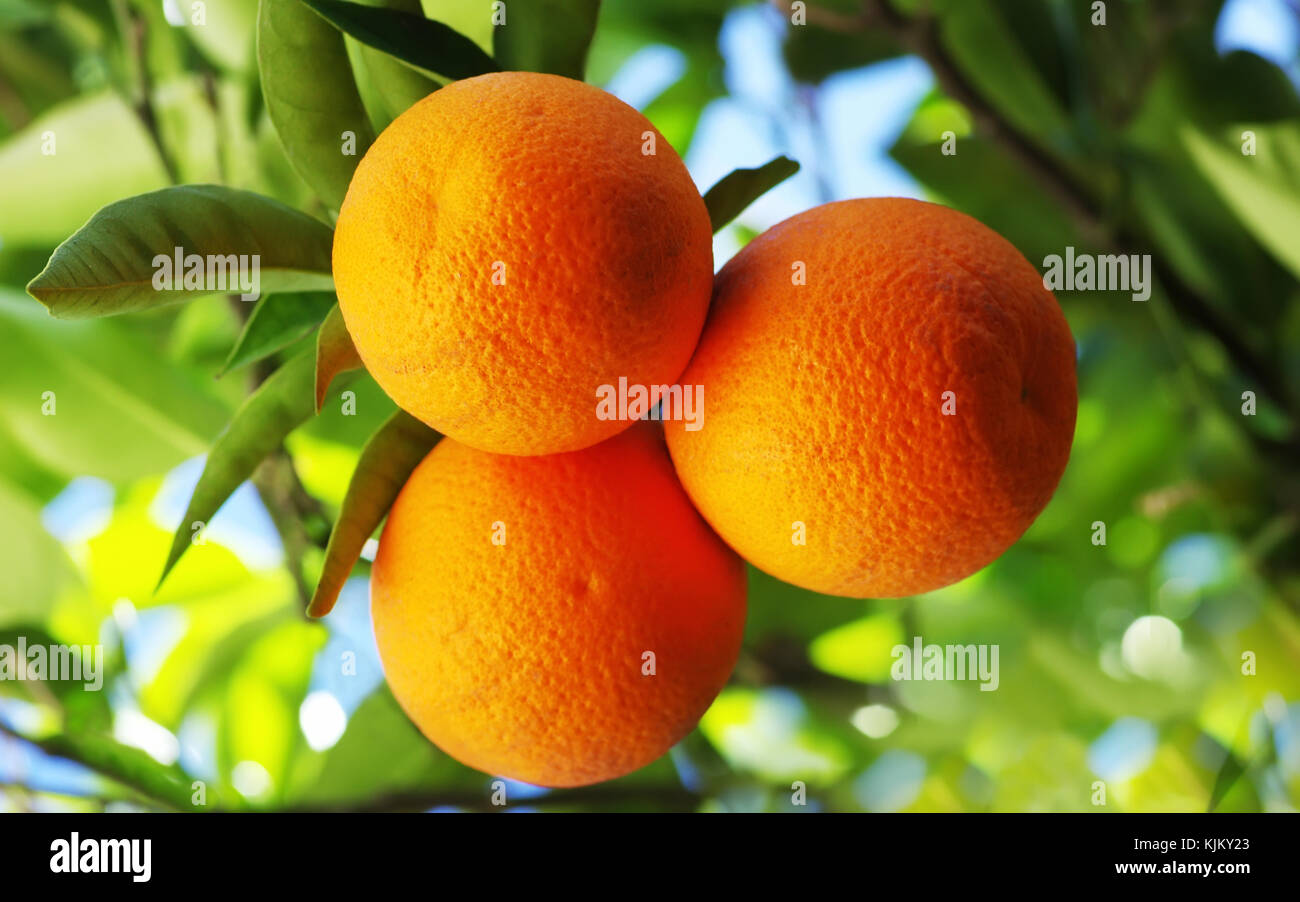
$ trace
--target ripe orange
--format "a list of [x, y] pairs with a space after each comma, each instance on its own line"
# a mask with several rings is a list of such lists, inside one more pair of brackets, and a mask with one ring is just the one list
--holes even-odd
[[444, 434], [478, 449], [511, 454], [541, 454], [585, 448], [626, 428], [628, 422], [596, 418], [597, 389], [620, 379], [647, 386], [674, 383], [691, 356], [706, 315], [713, 275], [710, 220], [702, 199], [677, 153], [639, 112], [599, 89], [564, 77], [507, 71], [458, 81], [439, 89], [398, 117], [377, 139], [358, 166], [339, 214], [333, 249], [333, 275], [344, 320], [366, 368], [397, 404]]
[[683, 384], [704, 386], [702, 429], [688, 432], [678, 421], [666, 424], [674, 464], [691, 498], [720, 535], [750, 562], [781, 579], [819, 592], [857, 597], [903, 596], [936, 589], [965, 577], [994, 560], [1019, 538], [1050, 499], [1068, 459], [1076, 415], [1075, 347], [1063, 314], [1034, 267], [1006, 240], [969, 216], [935, 204], [892, 198], [829, 203], [790, 218], [749, 243], [718, 275], [712, 312]]
[[426, 736], [455, 759], [486, 772], [546, 786], [578, 786], [621, 776], [654, 760], [689, 732], [727, 680], [738, 656], [745, 612], [745, 566], [704, 523], [680, 487], [658, 430], [643, 422], [608, 441], [582, 451], [539, 457], [492, 455], [445, 438], [414, 471], [389, 515], [372, 573], [372, 619], [387, 680], [397, 700]]

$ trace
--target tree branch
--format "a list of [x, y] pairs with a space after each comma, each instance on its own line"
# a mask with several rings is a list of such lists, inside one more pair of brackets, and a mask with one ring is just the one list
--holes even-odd
[[121, 767], [117, 767], [103, 756], [88, 755], [71, 739], [60, 736], [54, 736], [47, 739], [35, 739], [22, 734], [0, 721], [0, 734], [6, 735], [36, 748], [49, 755], [69, 760], [88, 768], [99, 776], [118, 784], [152, 805], [170, 810], [176, 810], [183, 807], [178, 802], [182, 795], [188, 796], [188, 786], [181, 784], [175, 786], [160, 773], [158, 781], [150, 781]]

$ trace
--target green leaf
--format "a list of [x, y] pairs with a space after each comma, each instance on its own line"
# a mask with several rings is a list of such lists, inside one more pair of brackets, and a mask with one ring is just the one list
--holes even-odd
[[1228, 752], [1223, 765], [1216, 775], [1211, 791], [1210, 798], [1206, 808], [1206, 812], [1212, 812], [1219, 806], [1230, 790], [1246, 772], [1245, 765], [1232, 753]]
[[0, 334], [5, 335], [4, 378], [0, 380], [0, 418], [18, 445], [43, 466], [70, 475], [91, 475], [113, 481], [124, 481], [162, 472], [186, 459], [201, 454], [229, 416], [229, 407], [216, 396], [212, 381], [164, 359], [155, 344], [145, 340], [120, 320], [60, 322], [49, 317], [40, 306], [15, 290], [0, 289]]
[[500, 66], [471, 40], [443, 23], [398, 10], [370, 7], [342, 0], [300, 0], [340, 30], [366, 45], [376, 48], [414, 67], [453, 79], [466, 78], [500, 70]]
[[1243, 315], [1242, 326], [1273, 320], [1277, 315], [1277, 305], [1291, 282], [1284, 271], [1271, 265], [1268, 254], [1244, 229], [1223, 227], [1234, 219], [1234, 214], [1200, 173], [1193, 158], [1176, 145], [1153, 152], [1136, 148], [1127, 151], [1128, 201], [1152, 244], [1151, 251], [1160, 254], [1185, 282], [1207, 297], [1233, 298], [1233, 307]]
[[[345, 39], [363, 101], [377, 130], [381, 130], [407, 109], [440, 87], [439, 81], [427, 76], [384, 52], [361, 43], [350, 37]], [[423, 16], [419, 0], [360, 0], [364, 5], [391, 9]]]
[[213, 445], [185, 513], [178, 527], [159, 582], [159, 587], [192, 541], [192, 523], [207, 523], [240, 484], [251, 477], [262, 460], [279, 446], [285, 437], [313, 414], [312, 400], [313, 354], [304, 352], [277, 370], [248, 398]]
[[1023, 52], [1044, 85], [1059, 103], [1068, 106], [1073, 95], [1071, 88], [1071, 70], [1088, 83], [1095, 97], [1111, 88], [1097, 83], [1110, 74], [1123, 74], [1123, 80], [1113, 87], [1130, 93], [1141, 80], [1140, 67], [1146, 64], [1140, 49], [1156, 41], [1138, 10], [1138, 16], [1112, 9], [1115, 17], [1106, 29], [1092, 25], [1093, 10], [1090, 3], [1068, 4], [1063, 8], [1036, 0], [989, 0], [991, 7], [1005, 27], [1007, 34]]
[[[1184, 128], [1181, 137], [1198, 168], [1242, 224], [1275, 258], [1300, 279], [1300, 127], [1293, 123], [1236, 127], [1226, 143], [1213, 140], [1190, 128]], [[1255, 156], [1243, 154], [1241, 133], [1247, 130], [1255, 132]]]
[[587, 53], [595, 31], [601, 0], [530, 0], [526, 3], [508, 4], [504, 23], [495, 25], [493, 40], [494, 56], [503, 69], [549, 73], [580, 80], [584, 77]]
[[[241, 293], [239, 273], [228, 269], [231, 255], [248, 258], [237, 263], [260, 292], [332, 290], [331, 262], [332, 232], [326, 225], [298, 211], [256, 193], [210, 185], [188, 185], [158, 190], [109, 204], [55, 250], [44, 270], [26, 286], [30, 294], [45, 305], [53, 316], [71, 319], [110, 315], [147, 309], [215, 293]], [[162, 269], [154, 263], [160, 255], [168, 261], [166, 273], [176, 278], [174, 259], [182, 249], [185, 256], [222, 257], [221, 279], [203, 279], [204, 288], [154, 288], [155, 277]], [[257, 278], [247, 269], [257, 257]]]
[[328, 313], [318, 333], [316, 350], [315, 391], [315, 410], [319, 412], [330, 385], [339, 373], [362, 367], [362, 362], [346, 328], [340, 308], [336, 304]]
[[400, 409], [374, 435], [364, 448], [348, 488], [338, 520], [331, 534], [321, 576], [308, 609], [309, 616], [321, 617], [329, 613], [359, 556], [365, 543], [388, 512], [411, 473], [441, 437], [438, 433]]
[[996, 8], [987, 0], [962, 0], [948, 4], [940, 18], [942, 43], [982, 96], [987, 97], [1015, 128], [1044, 145], [1056, 147], [1070, 141], [1070, 119]]
[[[1232, 790], [1248, 772], [1270, 763], [1274, 749], [1271, 743], [1265, 743], [1252, 761], [1245, 761], [1234, 752], [1231, 746], [1226, 749], [1225, 759], [1215, 777], [1206, 808], [1208, 814], [1219, 808]], [[1237, 731], [1234, 744], [1239, 747], [1249, 744], [1252, 717], [1246, 716]]]
[[798, 163], [786, 157], [778, 157], [759, 167], [734, 170], [712, 187], [704, 196], [715, 234], [763, 194], [797, 172], [800, 168]]
[[[357, 163], [375, 136], [355, 84], [342, 36], [298, 0], [262, 0], [258, 18], [257, 59], [267, 111], [294, 168], [331, 209], [339, 209]], [[355, 139], [354, 153], [344, 154], [346, 132]]]
[[336, 303], [335, 295], [325, 292], [308, 292], [302, 293], [266, 296], [254, 309], [220, 371], [218, 376], [281, 350], [317, 327]]

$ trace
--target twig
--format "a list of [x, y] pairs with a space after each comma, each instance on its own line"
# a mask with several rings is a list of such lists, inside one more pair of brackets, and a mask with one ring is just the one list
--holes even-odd
[[214, 132], [214, 145], [218, 182], [224, 185], [227, 181], [226, 164], [226, 156], [227, 148], [223, 139], [225, 124], [222, 119], [222, 112], [215, 74], [210, 67], [204, 66], [201, 74], [204, 96], [213, 114], [215, 127]]
[[[252, 481], [280, 537], [285, 555], [285, 564], [294, 582], [304, 616], [312, 594], [303, 571], [303, 562], [307, 549], [313, 545], [323, 549], [327, 545], [330, 525], [322, 504], [306, 490], [287, 451], [281, 446], [259, 465], [253, 476]], [[249, 389], [250, 394], [275, 371], [275, 361], [269, 357], [257, 362], [250, 372]], [[229, 295], [229, 302], [241, 322], [246, 322], [251, 313], [251, 306], [236, 295]]]
[[293, 579], [304, 613], [313, 593], [306, 580], [303, 570], [303, 563], [308, 548], [315, 543], [306, 528], [301, 511], [308, 504], [320, 505], [317, 501], [306, 493], [299, 481], [291, 458], [282, 446], [265, 459], [255, 472], [252, 481], [270, 516], [284, 547], [285, 563]]
[[129, 43], [136, 71], [137, 84], [136, 89], [137, 96], [132, 106], [155, 147], [170, 184], [180, 183], [179, 173], [164, 145], [152, 99], [153, 86], [147, 58], [147, 22], [135, 9], [120, 7], [118, 11]]

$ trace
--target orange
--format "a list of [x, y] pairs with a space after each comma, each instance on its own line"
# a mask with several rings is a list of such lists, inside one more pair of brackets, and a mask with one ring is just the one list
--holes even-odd
[[753, 240], [719, 272], [710, 319], [682, 383], [703, 386], [703, 415], [696, 432], [669, 421], [666, 436], [677, 471], [695, 504], [724, 539], [753, 564], [784, 581], [823, 593], [856, 597], [904, 596], [929, 591], [962, 579], [994, 560], [1021, 536], [1050, 499], [1067, 462], [1076, 415], [1075, 345], [1063, 314], [1034, 267], [1005, 239], [965, 214], [934, 204], [890, 198], [833, 202], [792, 217]]
[[557, 76], [508, 71], [459, 81], [439, 89], [398, 117], [376, 140], [357, 167], [340, 212], [333, 247], [334, 278], [344, 320], [368, 372], [398, 405], [447, 436], [481, 450], [513, 454], [542, 454], [585, 448], [627, 427], [628, 422], [596, 417], [597, 391], [623, 378], [647, 386], [674, 383], [692, 354], [706, 315], [713, 275], [710, 219], [701, 196], [673, 148], [639, 112], [598, 88]]
[[691, 730], [728, 678], [738, 656], [745, 613], [746, 578], [743, 564], [702, 521], [676, 479], [660, 431], [642, 422], [606, 442], [581, 451], [535, 457], [492, 455], [444, 438], [415, 470], [389, 514], [372, 572], [372, 619], [386, 678], [398, 702], [429, 739], [460, 762], [489, 773], [545, 786], [576, 786], [618, 777], [655, 760]]

